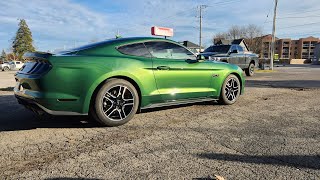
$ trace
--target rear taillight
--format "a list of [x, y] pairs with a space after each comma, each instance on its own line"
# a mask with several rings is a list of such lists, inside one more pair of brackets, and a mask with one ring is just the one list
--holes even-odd
[[52, 64], [47, 60], [52, 54], [46, 53], [42, 53], [37, 52], [33, 53], [26, 53], [24, 56], [26, 62], [22, 68], [20, 69], [19, 73], [26, 74], [42, 74], [46, 73], [52, 68]]

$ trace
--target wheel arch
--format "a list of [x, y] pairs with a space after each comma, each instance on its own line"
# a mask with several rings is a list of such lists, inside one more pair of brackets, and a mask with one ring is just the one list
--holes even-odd
[[244, 83], [243, 82], [243, 77], [242, 79], [241, 75], [237, 74], [239, 73], [233, 72], [229, 74], [230, 76], [230, 74], [234, 75], [239, 79], [240, 83], [240, 88], [241, 86], [240, 90], [240, 94], [244, 93], [243, 92], [243, 87]]

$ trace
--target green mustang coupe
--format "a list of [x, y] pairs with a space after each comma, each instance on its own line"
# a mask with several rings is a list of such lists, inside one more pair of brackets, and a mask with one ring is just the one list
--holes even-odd
[[28, 60], [26, 64], [16, 73], [15, 78], [17, 83], [14, 91], [19, 103], [39, 114], [64, 115], [89, 115], [96, 120], [106, 126], [117, 126], [128, 122], [138, 112], [143, 109], [206, 101], [218, 101], [223, 104], [234, 104], [244, 89], [244, 79], [242, 73], [242, 69], [235, 65], [222, 62], [206, 61], [203, 56], [197, 56], [180, 44], [167, 39], [146, 37], [137, 38], [124, 38], [109, 40], [92, 44], [55, 54], [43, 53], [26, 53], [24, 57]]

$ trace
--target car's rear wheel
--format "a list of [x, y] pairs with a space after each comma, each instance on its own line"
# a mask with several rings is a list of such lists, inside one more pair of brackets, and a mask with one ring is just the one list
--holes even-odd
[[247, 76], [253, 76], [254, 74], [254, 64], [252, 63], [250, 63], [248, 67], [245, 71], [245, 72]]
[[105, 126], [118, 126], [126, 123], [131, 120], [134, 115], [137, 111], [139, 106], [139, 96], [137, 91], [133, 85], [129, 82], [125, 80], [121, 79], [108, 79], [105, 83], [100, 89], [97, 94], [93, 103], [90, 114], [99, 122]]
[[9, 68], [8, 67], [4, 67], [3, 70], [4, 71], [9, 71]]
[[225, 80], [222, 86], [221, 93], [219, 101], [220, 104], [230, 105], [236, 102], [240, 94], [241, 86], [239, 79], [235, 75], [231, 74], [225, 79]]

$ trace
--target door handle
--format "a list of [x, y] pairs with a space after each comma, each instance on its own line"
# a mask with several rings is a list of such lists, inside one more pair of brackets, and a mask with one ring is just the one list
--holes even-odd
[[169, 70], [171, 68], [168, 66], [158, 66], [157, 69], [160, 70]]

